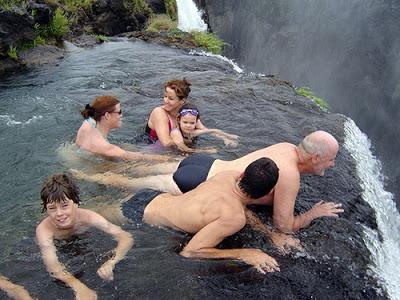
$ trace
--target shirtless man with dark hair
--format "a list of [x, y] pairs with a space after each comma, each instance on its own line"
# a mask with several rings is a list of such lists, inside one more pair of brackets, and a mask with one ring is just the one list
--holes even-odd
[[271, 159], [265, 158], [260, 158], [249, 165], [243, 173], [235, 171], [224, 171], [207, 180], [191, 191], [181, 195], [177, 195], [155, 192], [145, 199], [134, 196], [127, 201], [122, 202], [119, 211], [123, 216], [137, 224], [144, 222], [152, 225], [168, 227], [176, 230], [193, 234], [192, 238], [180, 253], [183, 257], [194, 258], [213, 258], [236, 259], [253, 266], [261, 273], [279, 271], [277, 261], [259, 249], [217, 249], [216, 246], [225, 238], [236, 233], [246, 225], [246, 205], [254, 204], [261, 198], [271, 193], [279, 177], [279, 169]]
[[[195, 154], [181, 161], [174, 173], [131, 179], [116, 174], [108, 175], [103, 174], [87, 175], [77, 171], [73, 171], [76, 176], [82, 179], [114, 186], [127, 187], [133, 190], [138, 190], [145, 187], [168, 192], [177, 195], [192, 189], [202, 182], [223, 171], [232, 170], [242, 172], [252, 162], [261, 157], [268, 157], [276, 163], [280, 171], [279, 179], [273, 194], [258, 200], [256, 204], [273, 205], [273, 224], [280, 232], [291, 233], [307, 226], [315, 219], [324, 216], [337, 217], [339, 213], [343, 212], [341, 205], [333, 202], [325, 202], [321, 201], [316, 204], [308, 211], [296, 216], [294, 214], [295, 201], [300, 187], [300, 174], [311, 174], [323, 176], [326, 169], [334, 166], [334, 162], [339, 148], [338, 142], [332, 135], [324, 131], [315, 131], [304, 138], [298, 146], [288, 143], [280, 143], [255, 151], [233, 161], [218, 160], [203, 154]], [[158, 169], [162, 167], [157, 165]]]

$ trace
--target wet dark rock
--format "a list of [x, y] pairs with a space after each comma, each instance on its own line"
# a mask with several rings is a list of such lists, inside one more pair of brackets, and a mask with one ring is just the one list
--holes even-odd
[[157, 43], [171, 47], [176, 48], [187, 50], [195, 49], [199, 47], [194, 43], [191, 33], [181, 32], [177, 34], [165, 31], [158, 32], [138, 31], [135, 32], [130, 32], [122, 35], [128, 38], [131, 38], [143, 40], [143, 41]]
[[146, 16], [139, 14], [133, 14], [128, 7], [125, 6], [124, 1], [120, 0], [115, 1], [107, 0], [100, 0], [95, 2], [92, 6], [92, 17], [94, 21], [92, 22], [93, 31], [98, 34], [102, 34], [111, 36], [119, 34], [124, 32], [143, 29], [147, 20]]
[[92, 47], [100, 43], [99, 40], [93, 35], [84, 34], [74, 37], [73, 36], [70, 40], [75, 46], [83, 48]]
[[20, 69], [21, 68], [21, 64], [17, 61], [14, 60], [10, 58], [2, 58], [4, 59], [0, 59], [0, 76], [7, 75], [12, 73]]
[[6, 56], [8, 51], [11, 46], [17, 47], [27, 42], [31, 41], [35, 38], [36, 34], [34, 28], [34, 21], [33, 17], [27, 14], [20, 14], [16, 12], [10, 11], [5, 11], [0, 8], [0, 58]]
[[64, 57], [65, 51], [61, 48], [51, 45], [40, 45], [28, 50], [23, 51], [19, 54], [19, 58], [22, 64], [26, 66], [26, 67], [30, 67], [44, 64], [53, 63], [60, 59]]
[[34, 20], [35, 23], [42, 24], [48, 24], [51, 20], [54, 14], [55, 8], [54, 6], [52, 7], [48, 5], [43, 1], [41, 2], [43, 3], [39, 3], [39, 1], [33, 1], [31, 0], [28, 5], [27, 9], [29, 13], [33, 16]]
[[159, 14], [165, 14], [166, 12], [166, 10], [164, 0], [146, 0], [146, 1], [151, 9], [152, 9], [154, 13]]

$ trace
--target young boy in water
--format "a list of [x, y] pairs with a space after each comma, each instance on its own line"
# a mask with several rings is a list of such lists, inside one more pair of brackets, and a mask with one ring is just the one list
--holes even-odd
[[172, 139], [179, 149], [183, 149], [187, 152], [194, 152], [194, 149], [187, 147], [194, 143], [196, 137], [202, 134], [208, 133], [213, 135], [223, 140], [225, 145], [237, 146], [238, 135], [228, 134], [218, 129], [212, 129], [206, 128], [200, 129], [196, 129], [196, 125], [200, 117], [200, 113], [197, 107], [190, 103], [185, 103], [179, 110], [177, 119], [178, 123], [178, 128], [172, 128], [170, 135]]
[[77, 187], [69, 176], [65, 174], [57, 174], [48, 178], [44, 184], [41, 193], [42, 204], [43, 208], [42, 212], [47, 211], [48, 216], [36, 227], [36, 236], [38, 244], [40, 248], [43, 260], [49, 273], [55, 278], [62, 281], [73, 289], [77, 299], [97, 299], [96, 292], [85, 285], [67, 271], [65, 266], [58, 260], [54, 243], [54, 239], [67, 239], [75, 235], [80, 234], [92, 227], [97, 228], [109, 234], [118, 242], [117, 246], [114, 250], [114, 256], [107, 261], [98, 269], [97, 274], [103, 279], [109, 281], [113, 280], [113, 269], [118, 262], [123, 259], [126, 254], [133, 244], [133, 239], [130, 233], [123, 230], [119, 227], [109, 222], [103, 217], [92, 211], [85, 209], [78, 208], [80, 200], [79, 195], [79, 191]]

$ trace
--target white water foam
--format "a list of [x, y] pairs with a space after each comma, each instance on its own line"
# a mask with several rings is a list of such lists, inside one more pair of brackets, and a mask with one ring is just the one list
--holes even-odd
[[233, 60], [221, 55], [212, 54], [210, 52], [193, 50], [189, 52], [189, 54], [194, 55], [206, 56], [211, 57], [215, 57], [220, 59], [230, 64], [236, 72], [241, 73], [243, 73], [243, 71]]
[[400, 265], [400, 243], [398, 239], [400, 230], [400, 215], [393, 200], [393, 195], [384, 190], [383, 178], [381, 170], [381, 164], [373, 155], [370, 150], [371, 143], [366, 135], [360, 131], [352, 119], [348, 119], [344, 125], [345, 137], [344, 147], [349, 151], [356, 162], [356, 170], [363, 189], [363, 199], [369, 203], [371, 207], [375, 210], [378, 227], [383, 239], [381, 243], [379, 239], [378, 233], [366, 227], [364, 229], [366, 244], [372, 254], [375, 263], [370, 268], [380, 277], [392, 300], [400, 300], [400, 273], [398, 269]]
[[191, 0], [177, 0], [178, 20], [178, 28], [183, 31], [189, 32], [192, 30], [207, 31], [207, 24], [202, 20], [201, 13], [196, 6], [196, 4]]
[[41, 115], [37, 116], [34, 115], [34, 116], [29, 119], [25, 121], [19, 121], [15, 120], [15, 116], [12, 114], [10, 115], [0, 115], [0, 121], [4, 121], [5, 122], [7, 126], [11, 127], [13, 126], [20, 125], [24, 126], [43, 118]]

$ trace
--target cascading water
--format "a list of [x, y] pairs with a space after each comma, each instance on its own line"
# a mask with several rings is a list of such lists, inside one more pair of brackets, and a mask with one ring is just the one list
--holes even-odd
[[400, 300], [400, 277], [397, 269], [400, 264], [400, 244], [397, 238], [400, 231], [400, 216], [393, 199], [393, 195], [385, 191], [384, 188], [380, 162], [373, 156], [370, 150], [370, 142], [365, 134], [361, 132], [354, 122], [350, 118], [345, 124], [345, 141], [344, 145], [349, 151], [356, 162], [356, 170], [363, 190], [363, 199], [369, 203], [376, 213], [377, 224], [384, 241], [379, 240], [378, 233], [364, 226], [365, 241], [372, 254], [375, 264], [372, 268], [379, 277], [383, 279], [383, 283], [386, 287], [392, 299]]
[[177, 0], [178, 16], [178, 27], [180, 30], [188, 32], [192, 30], [207, 31], [207, 25], [202, 19], [200, 12], [195, 4], [192, 0]]
[[[191, 0], [177, 0], [178, 15], [179, 23], [178, 27], [180, 30], [188, 32], [192, 30], [207, 31], [207, 25], [202, 19], [201, 12], [197, 8], [196, 4]], [[221, 55], [216, 55], [208, 52], [202, 51], [192, 51], [191, 54], [196, 55], [209, 56], [213, 56], [218, 58], [229, 63], [234, 69], [237, 73], [242, 73], [243, 71], [233, 60]]]

